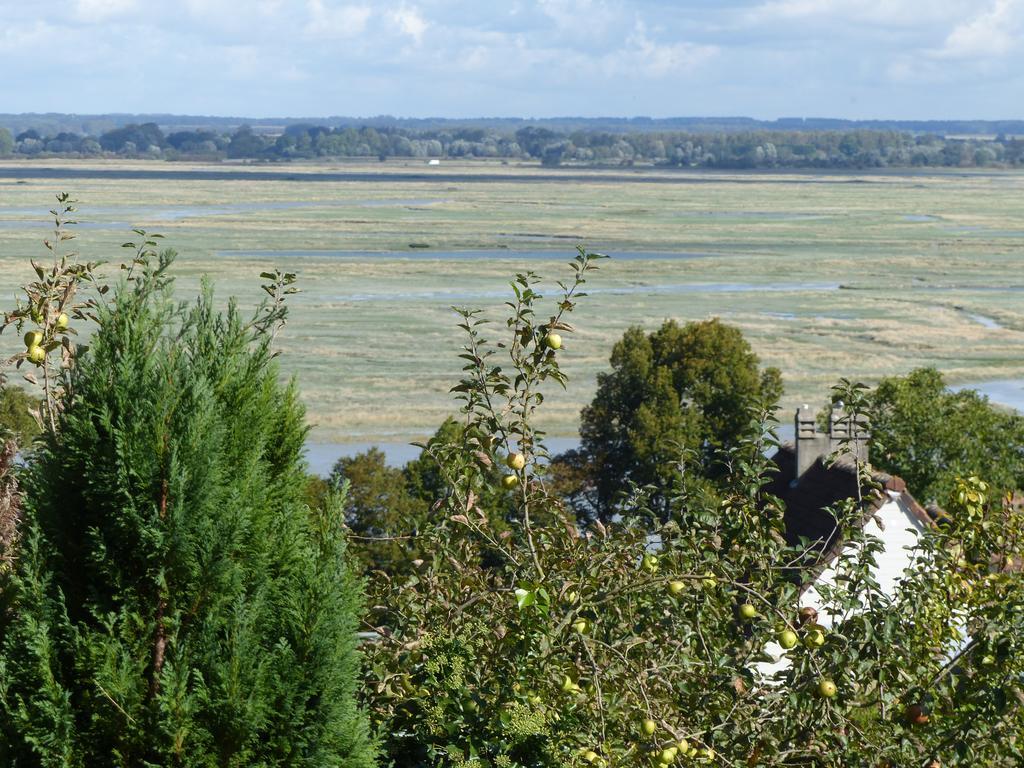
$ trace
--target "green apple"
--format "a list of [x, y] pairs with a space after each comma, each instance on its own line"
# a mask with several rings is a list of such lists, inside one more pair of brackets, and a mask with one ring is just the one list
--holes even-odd
[[676, 745], [677, 750], [681, 753], [685, 755], [688, 753], [690, 746], [685, 738], [679, 740]]
[[506, 465], [510, 468], [517, 471], [521, 470], [525, 467], [526, 461], [524, 454], [520, 453], [512, 453], [507, 456], [506, 461]]
[[809, 648], [815, 648], [823, 646], [825, 644], [826, 640], [824, 632], [820, 627], [815, 626], [810, 628], [804, 638], [804, 645]]
[[777, 639], [778, 643], [783, 649], [788, 650], [794, 648], [798, 642], [798, 637], [796, 633], [788, 628], [779, 632]]
[[40, 366], [45, 360], [47, 352], [39, 345], [30, 347], [27, 351], [27, 358], [33, 363]]
[[655, 733], [657, 726], [654, 720], [650, 719], [644, 719], [641, 724], [641, 729], [642, 733], [646, 736], [651, 736]]
[[657, 556], [649, 553], [644, 555], [642, 562], [642, 567], [650, 573], [655, 573], [658, 569], [659, 565]]
[[26, 333], [24, 337], [24, 343], [26, 348], [30, 349], [33, 347], [39, 346], [42, 342], [43, 338], [43, 333], [38, 330], [33, 330]]
[[758, 612], [754, 605], [748, 603], [744, 603], [739, 608], [739, 614], [743, 619], [750, 620], [758, 616]]
[[55, 322], [56, 329], [63, 331], [68, 327], [69, 323], [69, 318], [67, 314], [61, 313], [57, 318]]
[[504, 488], [509, 489], [513, 489], [518, 485], [519, 481], [518, 476], [511, 474], [502, 477], [501, 481]]
[[827, 679], [823, 679], [818, 682], [817, 690], [819, 697], [831, 699], [835, 697], [837, 693], [837, 685], [831, 680]]
[[686, 586], [685, 582], [677, 580], [673, 580], [668, 583], [668, 589], [670, 593], [674, 596], [678, 596], [685, 590]]
[[572, 625], [573, 629], [579, 634], [586, 634], [590, 629], [590, 623], [588, 619], [584, 618], [578, 618]]
[[658, 759], [661, 764], [665, 765], [669, 765], [674, 761], [676, 754], [672, 749], [665, 749], [661, 751]]
[[550, 349], [555, 350], [560, 349], [562, 345], [562, 339], [559, 334], [551, 332], [546, 335], [544, 341], [545, 345]]

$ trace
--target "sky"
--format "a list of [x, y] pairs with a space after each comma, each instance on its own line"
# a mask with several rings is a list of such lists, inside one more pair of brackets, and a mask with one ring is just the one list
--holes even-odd
[[857, 119], [1024, 119], [1024, 0], [372, 0], [0, 0], [0, 112], [164, 113], [259, 117], [376, 116], [435, 117], [670, 116], [831, 117]]

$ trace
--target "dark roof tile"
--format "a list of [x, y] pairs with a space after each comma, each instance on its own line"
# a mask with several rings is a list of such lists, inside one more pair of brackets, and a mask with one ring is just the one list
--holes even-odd
[[[802, 537], [817, 543], [819, 549], [828, 549], [835, 543], [836, 519], [826, 510], [858, 495], [857, 465], [849, 458], [842, 458], [827, 465], [819, 458], [796, 483], [796, 455], [794, 445], [782, 444], [772, 459], [777, 468], [763, 491], [779, 498], [785, 506], [786, 539], [792, 544], [797, 544]], [[909, 493], [902, 478], [875, 471], [872, 479], [882, 489], [898, 494], [912, 512], [922, 523], [929, 524], [934, 520]], [[879, 507], [883, 499], [874, 489], [863, 489], [862, 493], [868, 502], [866, 511], [871, 512]], [[866, 514], [863, 519], [865, 523], [870, 516]]]

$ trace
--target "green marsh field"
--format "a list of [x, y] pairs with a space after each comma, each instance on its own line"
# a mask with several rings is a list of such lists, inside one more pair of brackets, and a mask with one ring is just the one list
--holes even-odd
[[[162, 234], [178, 253], [179, 292], [194, 293], [203, 274], [215, 280], [218, 297], [238, 296], [246, 305], [259, 299], [259, 272], [275, 267], [298, 273], [300, 289], [280, 341], [282, 368], [297, 377], [314, 426], [314, 442], [400, 442], [427, 436], [454, 407], [448, 391], [459, 377], [461, 339], [451, 305], [483, 308], [499, 320], [513, 273], [534, 269], [551, 289], [578, 245], [613, 256], [593, 278], [573, 320], [579, 331], [565, 338], [564, 365], [571, 378], [567, 392], [550, 392], [544, 424], [552, 436], [575, 435], [579, 409], [588, 402], [615, 340], [633, 323], [652, 329], [666, 319], [720, 318], [741, 327], [765, 364], [780, 366], [786, 383], [785, 410], [802, 402], [821, 403], [839, 375], [866, 381], [934, 364], [954, 383], [1024, 377], [1024, 174], [1004, 172], [847, 174], [717, 174], [638, 170], [557, 170], [447, 161], [438, 167], [398, 163], [332, 166], [207, 166], [148, 163], [115, 165], [41, 162], [0, 164], [0, 298], [10, 307], [19, 284], [31, 278], [30, 257], [41, 258], [55, 193], [68, 190], [80, 203], [77, 246], [84, 258], [117, 261], [133, 226]], [[0, 354], [7, 358], [21, 341], [9, 332], [0, 337]], [[128, 171], [171, 170], [166, 178], [126, 178]]]

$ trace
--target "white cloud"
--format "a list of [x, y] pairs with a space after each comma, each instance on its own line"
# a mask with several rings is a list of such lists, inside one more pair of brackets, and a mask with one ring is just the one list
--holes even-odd
[[266, 51], [255, 45], [220, 45], [209, 52], [216, 57], [223, 73], [232, 80], [249, 80], [263, 82], [273, 81], [286, 82], [297, 82], [307, 79], [308, 75], [299, 68], [283, 60], [279, 56], [267, 55]]
[[346, 39], [355, 37], [363, 33], [372, 14], [371, 7], [360, 5], [349, 5], [333, 6], [323, 0], [308, 0], [307, 4], [309, 20], [305, 27], [305, 32], [309, 37]]
[[[1007, 95], [1024, 87], [1024, 0], [511, 0], [502, 4], [469, 0], [0, 0], [0, 60], [9, 76], [0, 83], [0, 97], [10, 109], [101, 111], [145, 104], [149, 111], [209, 109], [216, 111], [309, 114], [344, 109], [324, 106], [326, 95], [353, 112], [547, 114], [569, 111], [660, 114], [683, 107], [664, 96], [666, 82], [687, 78], [686, 111], [726, 111], [767, 116], [790, 113], [849, 115], [854, 94], [860, 98], [858, 109], [878, 116], [943, 114], [953, 105], [960, 116], [1005, 114]], [[117, 56], [126, 39], [144, 40], [154, 54], [125, 69]]]
[[102, 21], [135, 10], [136, 6], [136, 0], [75, 0], [75, 14], [81, 20], [87, 22]]
[[227, 76], [236, 79], [248, 79], [257, 75], [262, 69], [262, 59], [259, 49], [251, 45], [229, 45], [222, 48], [222, 55], [227, 67]]
[[42, 45], [49, 39], [54, 39], [55, 28], [43, 21], [38, 21], [27, 25], [8, 24], [0, 27], [0, 53], [10, 53], [22, 51], [31, 51]]
[[684, 74], [692, 71], [716, 56], [720, 52], [717, 46], [686, 42], [658, 43], [648, 36], [646, 26], [639, 20], [625, 42], [625, 46], [606, 58], [603, 63], [607, 74], [624, 75], [642, 74], [653, 77], [661, 77], [673, 74]]
[[440, 74], [456, 71], [485, 76], [500, 83], [527, 82], [541, 77], [546, 88], [573, 87], [580, 88], [612, 78], [636, 82], [645, 79], [688, 74], [718, 55], [720, 50], [717, 46], [679, 40], [679, 35], [666, 36], [664, 29], [653, 30], [640, 20], [630, 21], [621, 19], [621, 33], [599, 47], [586, 40], [567, 40], [561, 33], [537, 34], [495, 32], [467, 27], [445, 27], [438, 36], [446, 45], [430, 49], [429, 56], [431, 66]]
[[426, 30], [429, 25], [417, 8], [404, 5], [388, 13], [388, 18], [395, 26], [399, 32], [412, 38], [418, 45], [421, 41]]
[[553, 21], [558, 29], [576, 35], [599, 35], [614, 27], [616, 23], [622, 23], [618, 13], [606, 3], [601, 0], [537, 0], [537, 6], [543, 14]]
[[977, 5], [970, 0], [768, 0], [753, 8], [747, 15], [748, 21], [759, 23], [798, 19], [841, 20], [878, 25], [907, 26], [913, 27], [959, 16]]
[[933, 52], [935, 57], [954, 59], [983, 59], [1003, 56], [1021, 45], [1021, 25], [1024, 9], [1021, 0], [995, 0], [989, 9], [958, 25], [950, 32], [941, 48]]

